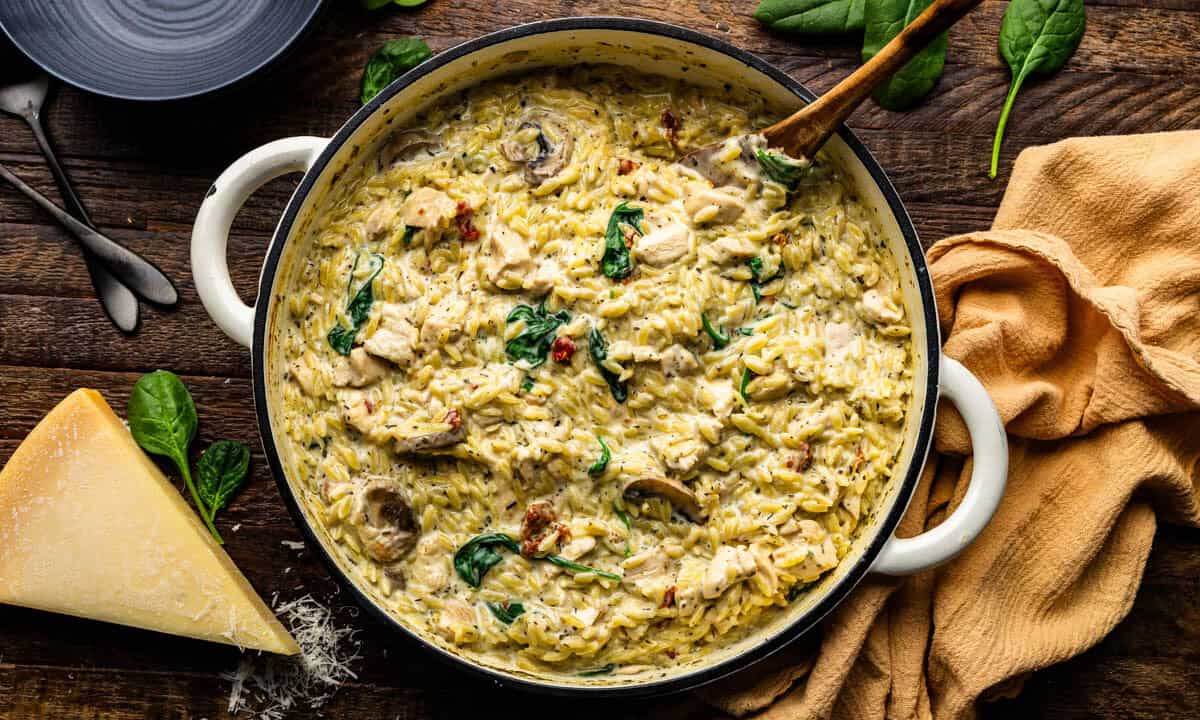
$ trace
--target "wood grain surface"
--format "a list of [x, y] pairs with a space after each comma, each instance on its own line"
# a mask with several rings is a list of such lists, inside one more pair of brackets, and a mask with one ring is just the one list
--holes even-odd
[[[205, 100], [157, 107], [108, 101], [64, 87], [54, 94], [46, 112], [51, 138], [98, 226], [152, 260], [179, 283], [182, 299], [177, 311], [144, 310], [141, 331], [124, 337], [102, 315], [77, 250], [47, 216], [6, 185], [0, 185], [0, 463], [58, 400], [80, 385], [97, 388], [121, 411], [139, 373], [162, 367], [182, 374], [198, 402], [202, 440], [232, 436], [254, 446], [251, 484], [218, 521], [230, 554], [264, 597], [292, 598], [309, 593], [331, 603], [340, 621], [360, 631], [363, 658], [358, 679], [344, 686], [322, 712], [330, 718], [573, 717], [712, 717], [714, 712], [690, 696], [645, 702], [576, 703], [525, 696], [486, 685], [442, 665], [358, 612], [310, 553], [283, 545], [300, 539], [268, 473], [256, 436], [247, 353], [224, 336], [204, 314], [187, 266], [190, 227], [203, 193], [227, 163], [263, 142], [294, 134], [330, 135], [358, 106], [358, 82], [365, 58], [387, 38], [420, 35], [437, 51], [485, 33], [537, 19], [575, 15], [625, 15], [673, 22], [725, 39], [777, 64], [820, 93], [857, 66], [859, 43], [855, 37], [798, 39], [764, 31], [752, 20], [753, 0], [606, 2], [602, 0], [434, 0], [418, 10], [362, 11], [355, 0], [331, 0], [311, 32], [282, 60], [250, 83]], [[1077, 135], [1166, 131], [1200, 126], [1200, 0], [1102, 0], [1088, 4], [1087, 30], [1079, 50], [1058, 76], [1029, 83], [1016, 104], [995, 183], [986, 178], [992, 132], [1010, 80], [995, 43], [1005, 2], [988, 0], [951, 31], [945, 75], [927, 102], [909, 113], [890, 113], [868, 101], [849, 121], [898, 186], [926, 245], [945, 235], [987, 227], [1004, 191], [1008, 169], [1021, 148]], [[236, 649], [9, 607], [0, 607], [0, 718], [224, 718]], [[1196, 717], [1200, 706], [1200, 531], [1161, 527], [1134, 610], [1105, 641], [1076, 659], [1036, 672], [1017, 698], [981, 706], [983, 718], [1121, 718]], [[278, 179], [253, 197], [237, 219], [229, 253], [235, 284], [250, 301], [265, 245], [297, 178]], [[19, 119], [0, 117], [0, 160], [51, 197], [58, 197], [32, 136]], [[13, 51], [0, 42], [0, 83], [19, 78], [22, 69]]]

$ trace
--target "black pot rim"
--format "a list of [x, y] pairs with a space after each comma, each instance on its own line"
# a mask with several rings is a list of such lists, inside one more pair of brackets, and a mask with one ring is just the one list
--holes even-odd
[[[740, 653], [682, 675], [631, 685], [572, 685], [523, 677], [479, 664], [428, 641], [400, 623], [359, 590], [320, 541], [307, 519], [284, 473], [269, 418], [264, 358], [268, 308], [255, 312], [252, 351], [253, 390], [256, 414], [264, 451], [284, 501], [297, 526], [332, 575], [372, 617], [399, 632], [443, 660], [474, 675], [506, 687], [552, 695], [595, 698], [632, 698], [670, 694], [696, 688], [744, 669], [773, 654], [809, 631], [845, 597], [869, 571], [872, 563], [893, 534], [916, 487], [930, 444], [938, 394], [940, 347], [935, 300], [927, 266], [913, 225], [899, 195], [877, 161], [849, 129], [842, 127], [838, 134], [861, 161], [883, 194], [899, 226], [909, 253], [927, 326], [925, 354], [928, 359], [925, 399], [911, 462], [903, 478], [897, 501], [878, 525], [875, 534], [857, 562], [826, 593], [819, 603], [767, 640]], [[447, 49], [400, 77], [354, 114], [336, 133], [298, 185], [275, 232], [264, 263], [258, 291], [260, 302], [269, 303], [282, 253], [304, 200], [337, 152], [368, 117], [414, 81], [462, 57], [492, 45], [532, 35], [563, 31], [614, 30], [656, 35], [687, 42], [727, 55], [762, 73], [808, 103], [817, 96], [781, 70], [750, 53], [728, 43], [693, 30], [657, 21], [610, 17], [575, 17], [534, 22], [498, 31]]]

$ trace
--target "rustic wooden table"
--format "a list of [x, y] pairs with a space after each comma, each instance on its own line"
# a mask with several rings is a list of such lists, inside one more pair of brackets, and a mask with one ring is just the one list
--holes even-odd
[[[206, 102], [162, 107], [109, 102], [68, 88], [59, 91], [47, 110], [50, 133], [96, 222], [114, 237], [161, 265], [179, 284], [183, 300], [175, 312], [146, 311], [140, 332], [124, 337], [102, 315], [78, 252], [48, 217], [6, 185], [0, 185], [0, 462], [5, 459], [44, 413], [75, 387], [96, 387], [120, 410], [138, 374], [166, 367], [184, 376], [198, 402], [203, 440], [232, 436], [256, 446], [251, 483], [220, 521], [229, 553], [263, 595], [330, 597], [340, 620], [360, 629], [364, 656], [357, 681], [344, 686], [324, 711], [331, 717], [524, 717], [530, 698], [486, 686], [438, 663], [356, 612], [313, 556], [280, 543], [300, 539], [257, 450], [247, 352], [223, 336], [202, 309], [190, 278], [188, 245], [191, 223], [204, 191], [228, 162], [261, 143], [287, 135], [330, 135], [358, 106], [358, 81], [366, 56], [386, 38], [423, 36], [435, 51], [513, 24], [567, 15], [622, 14], [673, 22], [723, 38], [774, 62], [816, 91], [824, 91], [858, 63], [855, 39], [803, 40], [764, 33], [751, 18], [753, 0], [603, 2], [599, 0], [433, 1], [417, 11], [363, 12], [353, 0], [333, 0], [310, 34], [272, 70], [252, 83]], [[0, 607], [0, 718], [225, 718], [229, 682], [220, 676], [237, 666], [237, 652], [229, 648], [14, 608]], [[1200, 126], [1200, 0], [1100, 0], [1088, 3], [1088, 33], [1063, 73], [1025, 88], [1010, 125], [1001, 168], [1008, 169], [1020, 148], [1076, 135], [1147, 132]], [[992, 183], [985, 175], [993, 128], [1009, 82], [995, 40], [1006, 3], [989, 0], [952, 30], [945, 76], [929, 101], [910, 113], [890, 113], [868, 103], [850, 123], [892, 176], [925, 241], [987, 227], [1004, 191], [1006, 176]], [[1200, 532], [1162, 527], [1132, 614], [1104, 642], [1080, 657], [1036, 674], [1018, 699], [983, 708], [983, 717], [1138, 718], [1192, 715], [1200, 703]], [[246, 299], [252, 296], [262, 253], [296, 178], [277, 181], [255, 196], [238, 218], [229, 253], [235, 281]], [[708, 717], [712, 711], [688, 697], [638, 704], [538, 702], [538, 715]], [[0, 160], [51, 196], [58, 196], [32, 137], [20, 120], [0, 116]], [[15, 64], [11, 50], [0, 45], [0, 74]]]

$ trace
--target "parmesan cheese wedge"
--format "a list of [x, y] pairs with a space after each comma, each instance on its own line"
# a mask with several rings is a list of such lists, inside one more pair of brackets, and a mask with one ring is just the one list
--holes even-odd
[[299, 646], [212, 537], [172, 484], [138, 446], [131, 434], [97, 391], [82, 388], [69, 395], [39, 423], [0, 472], [0, 602], [288, 655], [299, 653]]

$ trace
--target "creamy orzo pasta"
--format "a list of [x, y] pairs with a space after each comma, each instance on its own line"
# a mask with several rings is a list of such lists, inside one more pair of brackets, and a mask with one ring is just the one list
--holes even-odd
[[559, 675], [624, 674], [691, 661], [754, 632], [840, 562], [895, 469], [912, 382], [909, 331], [895, 261], [846, 176], [826, 157], [782, 175], [757, 156], [762, 136], [728, 142], [709, 160], [720, 187], [676, 163], [684, 151], [758, 129], [775, 119], [759, 99], [730, 88], [705, 89], [608, 65], [537, 73], [487, 82], [430, 109], [393, 136], [360, 176], [342, 178], [342, 199], [316, 223], [313, 246], [287, 287], [282, 426], [292, 461], [321, 527], [383, 605], [418, 634], [490, 665]]

